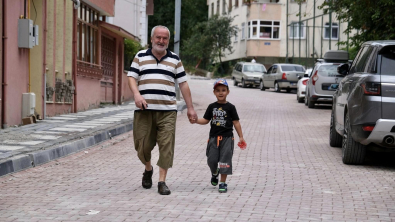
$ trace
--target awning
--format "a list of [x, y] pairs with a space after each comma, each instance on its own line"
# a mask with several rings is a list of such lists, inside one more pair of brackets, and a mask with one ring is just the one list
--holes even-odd
[[100, 20], [99, 25], [102, 27], [127, 39], [140, 42], [140, 38], [137, 37], [120, 27]]

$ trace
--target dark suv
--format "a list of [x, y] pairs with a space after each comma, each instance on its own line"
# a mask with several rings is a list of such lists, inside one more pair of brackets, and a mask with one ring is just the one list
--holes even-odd
[[395, 41], [389, 40], [387, 41], [370, 41], [363, 44], [351, 66], [347, 64], [343, 64], [338, 67], [338, 73], [345, 76], [338, 86], [331, 86], [337, 89], [333, 96], [333, 102], [330, 126], [330, 145], [336, 147], [342, 147], [342, 161], [346, 164], [362, 164], [366, 153], [367, 145], [375, 145], [370, 147], [376, 147], [389, 148], [395, 150], [394, 138], [395, 136]]

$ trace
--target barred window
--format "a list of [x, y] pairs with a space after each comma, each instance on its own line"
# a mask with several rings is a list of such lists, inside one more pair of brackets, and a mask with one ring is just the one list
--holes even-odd
[[92, 8], [82, 3], [78, 10], [77, 35], [77, 60], [82, 61], [86, 63], [98, 64], [98, 36], [99, 16], [99, 12]]

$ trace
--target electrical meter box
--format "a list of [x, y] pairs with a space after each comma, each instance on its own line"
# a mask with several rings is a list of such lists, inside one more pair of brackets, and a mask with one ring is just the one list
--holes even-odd
[[[18, 47], [21, 48], [31, 48], [35, 46], [36, 44], [36, 39], [34, 35], [34, 28], [33, 21], [29, 19], [19, 19], [18, 22]], [[37, 30], [38, 32], [38, 28], [37, 26]]]

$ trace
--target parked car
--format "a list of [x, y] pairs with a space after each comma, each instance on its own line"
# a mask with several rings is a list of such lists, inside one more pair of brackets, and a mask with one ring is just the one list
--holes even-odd
[[234, 81], [234, 85], [237, 86], [240, 82], [243, 88], [244, 88], [248, 86], [253, 87], [259, 86], [260, 82], [260, 76], [267, 71], [263, 64], [258, 63], [244, 62], [238, 62], [235, 66], [232, 72], [232, 78]]
[[[343, 64], [339, 66], [338, 71], [339, 75], [345, 76], [339, 84], [332, 86], [337, 89], [333, 95], [333, 101], [330, 126], [329, 142], [332, 147], [342, 147], [342, 161], [346, 164], [362, 164], [365, 157], [367, 147], [380, 147], [395, 150], [395, 145], [394, 141], [395, 133], [395, 41], [389, 40], [387, 41], [372, 41], [364, 43], [361, 48], [351, 66], [348, 64]], [[366, 146], [370, 144], [375, 146]]]
[[297, 84], [297, 89], [296, 98], [299, 103], [302, 103], [304, 101], [305, 97], [306, 86], [312, 71], [312, 68], [308, 68], [310, 69], [306, 69], [305, 73], [303, 77], [299, 77], [299, 80]]
[[342, 63], [347, 63], [349, 58], [348, 52], [341, 50], [330, 50], [325, 53], [323, 59], [318, 59], [315, 65], [306, 87], [306, 95], [305, 104], [310, 108], [314, 108], [316, 103], [321, 103], [332, 104], [332, 96], [335, 90], [330, 87], [334, 84], [338, 84], [344, 76], [337, 74], [337, 67]]
[[298, 78], [304, 76], [305, 70], [303, 66], [296, 64], [274, 64], [268, 69], [267, 73], [263, 74], [261, 82], [260, 89], [263, 90], [270, 88], [274, 88], [275, 92], [280, 92], [283, 88], [289, 93], [292, 89], [296, 89], [297, 85]]

